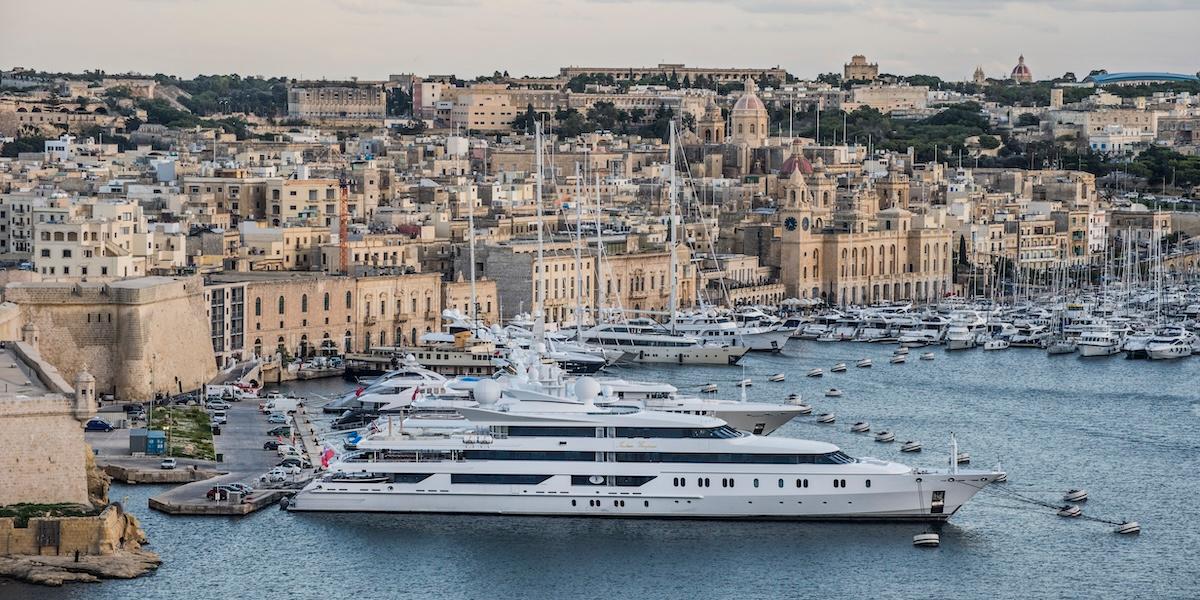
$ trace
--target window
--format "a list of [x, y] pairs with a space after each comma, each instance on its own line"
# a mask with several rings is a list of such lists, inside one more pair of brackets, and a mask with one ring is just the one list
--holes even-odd
[[536, 485], [541, 483], [550, 478], [552, 475], [506, 474], [452, 474], [451, 479], [452, 483], [456, 484], [460, 483], [465, 484], [513, 484]]
[[261, 297], [257, 297], [254, 304], [255, 308], [255, 316], [262, 316], [262, 301]]
[[352, 294], [349, 290], [345, 294], [345, 309], [352, 309]]
[[283, 315], [285, 311], [285, 299], [283, 296], [279, 296], [277, 303], [278, 314]]
[[327, 291], [324, 295], [323, 303], [323, 307], [325, 311], [330, 310], [330, 295]]
[[759, 479], [755, 478], [754, 480], [753, 478], [753, 487], [758, 488], [759, 486]]
[[763, 454], [741, 453], [675, 453], [643, 452], [616, 452], [615, 457], [617, 462], [659, 462], [704, 463], [755, 464], [849, 464], [857, 461], [840, 451], [822, 454]]
[[301, 311], [305, 313], [309, 312], [308, 311], [308, 299], [307, 294], [302, 294], [301, 303]]
[[508, 436], [514, 437], [596, 437], [595, 431], [595, 427], [545, 427], [523, 426], [510, 426], [508, 429]]

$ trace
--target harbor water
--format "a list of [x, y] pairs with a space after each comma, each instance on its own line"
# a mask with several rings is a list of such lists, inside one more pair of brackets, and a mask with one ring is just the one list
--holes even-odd
[[[1200, 357], [1168, 362], [1048, 355], [1038, 350], [944, 352], [941, 348], [913, 349], [906, 364], [888, 364], [894, 345], [791, 341], [783, 355], [750, 355], [744, 367], [630, 366], [614, 372], [632, 379], [665, 381], [693, 394], [710, 381], [721, 386], [720, 398], [737, 399], [739, 378], [752, 378], [748, 399], [778, 403], [796, 391], [818, 412], [836, 412], [836, 425], [818, 425], [812, 417], [799, 417], [773, 435], [827, 440], [855, 456], [874, 456], [929, 467], [947, 465], [951, 431], [977, 468], [1002, 464], [1009, 475], [1008, 489], [1059, 505], [1067, 488], [1087, 488], [1091, 499], [1082, 504], [1084, 515], [1141, 522], [1142, 535], [1118, 536], [1109, 523], [1056, 517], [1054, 509], [1021, 504], [994, 492], [981, 493], [943, 527], [940, 548], [913, 548], [911, 536], [931, 528], [919, 524], [724, 522], [432, 515], [291, 513], [270, 509], [242, 518], [173, 517], [147, 510], [145, 501], [161, 488], [114, 485], [111, 497], [124, 500], [141, 519], [164, 564], [156, 574], [141, 579], [48, 589], [0, 582], [0, 599], [313, 598], [783, 598], [787, 597], [1004, 598], [1196, 598], [1200, 579], [1194, 558], [1200, 520], [1195, 501], [1200, 494]], [[893, 431], [897, 442], [887, 445], [848, 430], [856, 420]], [[327, 395], [350, 388], [345, 382], [327, 380], [293, 385], [298, 394]], [[901, 455], [900, 443], [920, 439], [924, 452]], [[823, 391], [834, 386], [844, 392], [840, 398], [824, 398]], [[803, 377], [815, 366], [827, 371], [822, 379]], [[845, 374], [828, 373], [837, 361], [850, 365]], [[854, 368], [857, 359], [870, 357], [873, 368]], [[768, 375], [785, 372], [786, 382], [769, 383]], [[931, 349], [936, 360], [917, 359]]]

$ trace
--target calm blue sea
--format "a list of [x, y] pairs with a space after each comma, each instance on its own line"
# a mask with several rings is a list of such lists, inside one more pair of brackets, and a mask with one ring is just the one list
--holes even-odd
[[[48, 589], [0, 583], [0, 598], [8, 599], [355, 598], [866, 598], [1200, 598], [1200, 571], [1195, 558], [1200, 536], [1200, 428], [1200, 357], [1172, 363], [1053, 356], [1035, 350], [936, 352], [936, 361], [918, 361], [916, 349], [907, 365], [886, 364], [894, 346], [842, 343], [791, 342], [783, 355], [749, 357], [744, 375], [755, 380], [750, 399], [779, 402], [796, 390], [818, 410], [837, 413], [836, 426], [822, 426], [803, 416], [774, 434], [834, 441], [852, 455], [889, 458], [926, 466], [945, 465], [951, 431], [977, 467], [1003, 463], [1013, 490], [1054, 502], [1071, 486], [1090, 490], [1085, 514], [1142, 522], [1141, 536], [1118, 536], [1104, 523], [1057, 518], [1051, 510], [1021, 506], [994, 494], [981, 494], [941, 529], [941, 548], [912, 548], [911, 536], [926, 529], [922, 525], [660, 521], [346, 514], [295, 514], [269, 509], [245, 518], [170, 517], [145, 508], [154, 486], [114, 486], [112, 493], [140, 516], [164, 565], [157, 574], [142, 579]], [[722, 386], [721, 397], [736, 398], [741, 368], [631, 367], [618, 371], [626, 377], [669, 381], [683, 389], [714, 381]], [[920, 455], [900, 455], [898, 443], [886, 445], [847, 430], [857, 419], [896, 431], [897, 440], [920, 439], [926, 447]], [[851, 364], [849, 373], [808, 380], [802, 375], [814, 366], [827, 369], [840, 360]], [[326, 380], [297, 390], [325, 393], [348, 386]], [[827, 399], [820, 393], [831, 386], [844, 390], [843, 398]], [[873, 357], [873, 369], [854, 369], [853, 360]], [[787, 372], [787, 383], [767, 383], [767, 375]]]

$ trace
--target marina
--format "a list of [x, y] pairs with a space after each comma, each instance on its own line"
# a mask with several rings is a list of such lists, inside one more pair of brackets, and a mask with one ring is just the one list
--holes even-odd
[[[200, 592], [188, 575], [206, 561], [271, 554], [246, 573], [204, 583], [205, 592], [234, 593], [248, 585], [302, 585], [304, 598], [356, 591], [404, 597], [434, 585], [442, 597], [515, 594], [552, 555], [569, 556], [580, 581], [555, 585], [559, 593], [588, 596], [588, 582], [608, 575], [619, 547], [631, 594], [684, 598], [695, 592], [736, 594], [734, 583], [701, 579], [715, 559], [752, 571], [777, 564], [777, 585], [809, 589], [815, 594], [867, 595], [879, 584], [858, 579], [858, 562], [874, 562], [880, 577], [893, 577], [895, 593], [962, 597], [962, 573], [1022, 572], [1021, 576], [964, 597], [1010, 597], [1094, 594], [1132, 588], [1153, 596], [1186, 597], [1194, 580], [1169, 574], [1193, 572], [1176, 549], [1198, 525], [1188, 499], [1200, 490], [1188, 477], [1163, 483], [1159, 476], [1189, 462], [1200, 448], [1182, 424], [1195, 420], [1200, 400], [1192, 383], [1200, 373], [1200, 361], [1159, 362], [1051, 357], [1031, 350], [959, 353], [936, 349], [938, 360], [851, 371], [838, 380], [848, 397], [823, 399], [821, 380], [798, 378], [784, 384], [744, 388], [750, 401], [784, 403], [795, 392], [813, 404], [815, 414], [835, 411], [847, 425], [821, 426], [813, 415], [796, 417], [771, 435], [832, 441], [850, 456], [873, 456], [923, 467], [946, 467], [951, 431], [976, 465], [1002, 464], [1009, 481], [992, 485], [1059, 506], [1070, 489], [1087, 489], [1080, 513], [1138, 521], [1141, 536], [1119, 535], [1107, 524], [1056, 516], [1058, 510], [1028, 506], [1002, 494], [982, 493], [936, 531], [941, 538], [931, 561], [912, 557], [912, 537], [929, 531], [920, 524], [723, 522], [300, 512], [267, 510], [232, 521], [183, 519], [140, 509], [166, 565], [150, 578], [63, 589], [60, 597], [115, 598], [167, 589]], [[744, 377], [761, 382], [778, 372], [794, 372], [867, 358], [884, 363], [893, 351], [886, 345], [790, 341], [783, 353], [748, 357]], [[720, 398], [737, 398], [742, 370], [716, 366], [668, 367], [637, 365], [615, 368], [611, 374], [630, 379], [668, 379], [680, 389], [717, 382]], [[348, 388], [338, 379], [289, 383], [285, 390], [311, 398], [332, 398]], [[367, 557], [383, 551], [405, 566], [403, 578], [378, 580]], [[684, 583], [665, 592], [656, 582], [662, 554], [674, 554], [673, 569]], [[117, 486], [131, 507], [143, 507], [156, 486]], [[861, 420], [905, 443], [878, 443], [875, 434], [850, 433], [849, 425]], [[369, 587], [330, 581], [314, 570], [295, 565], [319, 563], [353, 581], [371, 582]], [[510, 575], [483, 588], [478, 574], [501, 571]], [[1066, 572], [1054, 565], [1059, 555], [1071, 554], [1076, 567]], [[31, 589], [9, 586], [7, 598], [33, 598]], [[819, 566], [822, 576], [814, 579], [804, 573]], [[1105, 465], [1124, 464], [1118, 477]], [[997, 377], [1020, 368], [1021, 378]], [[918, 439], [921, 452], [903, 452]]]

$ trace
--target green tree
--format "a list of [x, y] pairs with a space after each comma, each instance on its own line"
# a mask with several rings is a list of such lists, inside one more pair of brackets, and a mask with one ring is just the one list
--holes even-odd
[[538, 115], [531, 102], [529, 103], [524, 112], [516, 117], [513, 122], [512, 127], [515, 131], [522, 131], [527, 134], [534, 130], [535, 125], [538, 119]]
[[996, 137], [990, 134], [986, 134], [979, 137], [979, 144], [981, 148], [989, 150], [995, 149], [1000, 146], [1000, 140]]
[[0, 150], [0, 157], [11, 158], [16, 158], [20, 153], [39, 152], [43, 152], [45, 148], [44, 144], [47, 138], [39, 135], [17, 137], [11, 142], [5, 143]]

